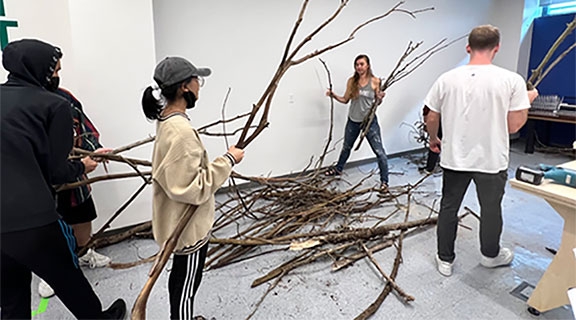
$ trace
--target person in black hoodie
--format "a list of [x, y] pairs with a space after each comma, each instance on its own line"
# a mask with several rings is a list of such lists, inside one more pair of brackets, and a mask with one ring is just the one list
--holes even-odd
[[3, 51], [2, 64], [9, 73], [7, 82], [0, 86], [0, 147], [1, 151], [0, 168], [0, 310], [2, 319], [31, 319], [31, 287], [32, 271], [51, 285], [60, 299], [77, 319], [122, 319], [126, 312], [126, 303], [121, 299], [116, 300], [107, 310], [103, 311], [101, 303], [79, 267], [75, 249], [76, 242], [71, 227], [62, 221], [56, 210], [55, 193], [53, 186], [72, 181], [96, 168], [97, 163], [89, 158], [72, 161], [67, 159], [73, 143], [72, 119], [69, 102], [52, 92], [58, 87], [57, 78], [62, 54], [60, 49], [38, 40], [26, 39], [9, 43]]

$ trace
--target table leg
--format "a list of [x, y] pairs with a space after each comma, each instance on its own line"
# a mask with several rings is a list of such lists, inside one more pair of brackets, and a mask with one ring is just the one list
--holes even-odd
[[569, 288], [576, 287], [576, 208], [555, 203], [549, 202], [552, 207], [564, 218], [564, 228], [560, 248], [534, 290], [527, 303], [531, 307], [541, 312], [544, 312], [565, 305], [569, 303], [567, 292]]

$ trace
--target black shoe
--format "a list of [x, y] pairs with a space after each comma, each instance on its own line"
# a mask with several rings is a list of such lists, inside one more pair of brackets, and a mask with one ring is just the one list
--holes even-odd
[[432, 174], [434, 170], [430, 170], [426, 167], [418, 167], [418, 171], [425, 174]]
[[103, 319], [110, 319], [123, 320], [125, 317], [127, 308], [126, 305], [125, 301], [122, 299], [118, 299], [112, 303], [109, 308], [104, 311], [103, 312]]

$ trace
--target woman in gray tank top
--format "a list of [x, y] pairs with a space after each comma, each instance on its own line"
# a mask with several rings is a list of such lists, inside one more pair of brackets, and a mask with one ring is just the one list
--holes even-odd
[[[355, 142], [361, 131], [361, 126], [362, 122], [369, 112], [372, 105], [375, 100], [380, 104], [385, 93], [380, 91], [380, 79], [374, 76], [371, 69], [369, 57], [363, 54], [356, 57], [354, 61], [355, 72], [353, 76], [348, 79], [346, 90], [344, 96], [339, 96], [329, 89], [326, 94], [341, 103], [346, 104], [351, 101], [349, 110], [347, 123], [345, 128], [344, 143], [336, 166], [328, 169], [325, 173], [328, 176], [336, 176], [342, 173], [344, 166], [350, 155], [351, 150]], [[382, 142], [379, 124], [376, 115], [373, 120], [369, 125], [369, 129], [366, 137], [373, 151], [376, 156], [380, 172], [381, 188], [385, 191], [388, 187], [388, 170], [387, 157]]]

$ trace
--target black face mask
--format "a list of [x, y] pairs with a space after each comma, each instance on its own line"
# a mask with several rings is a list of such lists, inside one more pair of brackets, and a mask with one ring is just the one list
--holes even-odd
[[197, 99], [194, 93], [193, 93], [189, 91], [183, 93], [183, 96], [187, 104], [186, 108], [189, 109], [191, 109], [195, 107], [195, 103]]
[[51, 77], [50, 80], [46, 86], [46, 89], [50, 91], [55, 92], [59, 87], [60, 78], [58, 77]]

